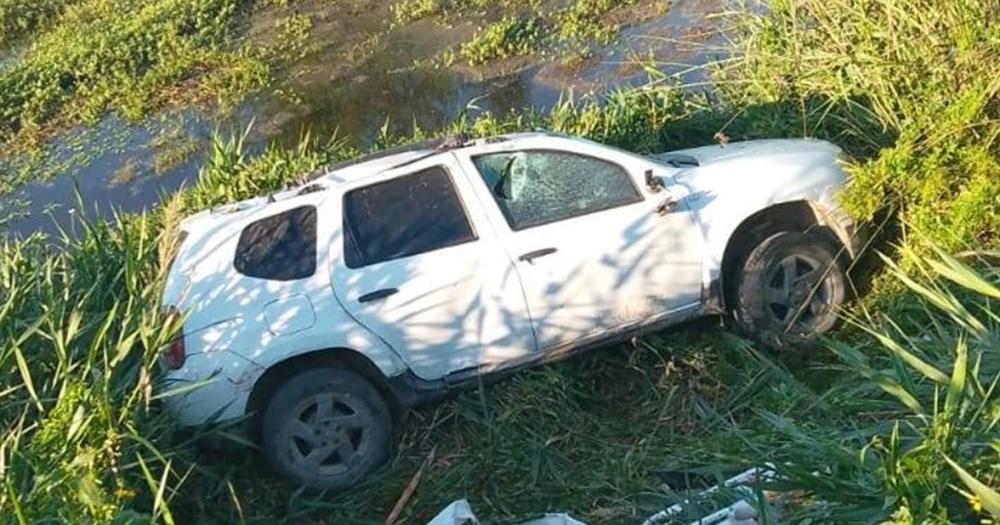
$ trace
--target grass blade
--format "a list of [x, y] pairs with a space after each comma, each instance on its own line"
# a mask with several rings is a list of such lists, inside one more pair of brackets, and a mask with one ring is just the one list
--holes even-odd
[[994, 518], [1000, 518], [1000, 494], [983, 484], [950, 458], [945, 455], [944, 459], [952, 468], [967, 487], [978, 497], [982, 507], [990, 513]]
[[961, 399], [965, 386], [967, 370], [967, 346], [963, 338], [959, 338], [956, 348], [956, 358], [945, 402], [945, 411], [950, 414], [954, 413]]

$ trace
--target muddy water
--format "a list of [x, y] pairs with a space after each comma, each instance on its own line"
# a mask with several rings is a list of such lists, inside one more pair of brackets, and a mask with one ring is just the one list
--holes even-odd
[[[287, 69], [275, 86], [222, 118], [194, 110], [174, 111], [135, 125], [110, 116], [94, 128], [71, 133], [53, 148], [74, 151], [67, 143], [107, 144], [65, 173], [46, 182], [30, 183], [14, 195], [0, 198], [0, 233], [23, 235], [38, 231], [53, 233], [62, 228], [72, 233], [78, 208], [76, 187], [88, 217], [108, 217], [114, 209], [132, 213], [156, 204], [163, 195], [195, 180], [212, 130], [240, 133], [253, 121], [248, 138], [251, 148], [261, 148], [270, 141], [293, 145], [307, 129], [314, 137], [343, 136], [362, 146], [371, 142], [386, 124], [392, 132], [408, 133], [415, 124], [424, 129], [436, 129], [457, 117], [474, 99], [479, 111], [502, 113], [532, 109], [544, 112], [569, 90], [579, 97], [646, 81], [648, 77], [633, 57], [654, 58], [666, 72], [682, 74], [683, 80], [696, 86], [706, 79], [698, 67], [719, 52], [714, 46], [722, 43], [718, 20], [707, 16], [722, 10], [722, 0], [674, 0], [664, 14], [661, 9], [622, 29], [618, 42], [602, 49], [582, 64], [569, 68], [556, 60], [536, 58], [510, 60], [478, 70], [429, 64], [430, 60], [476, 31], [472, 23], [422, 20], [388, 32], [368, 43], [369, 51], [356, 43], [346, 49], [344, 33], [372, 31], [389, 14], [382, 12], [359, 12], [352, 18], [313, 13], [314, 24], [311, 36], [315, 49]], [[18, 215], [4, 223], [4, 211]], [[268, 32], [267, 25], [250, 31]]]

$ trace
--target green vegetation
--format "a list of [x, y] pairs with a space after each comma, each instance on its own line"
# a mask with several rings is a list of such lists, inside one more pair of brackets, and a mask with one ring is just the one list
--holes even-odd
[[[256, 46], [239, 45], [233, 40], [234, 28], [247, 3], [241, 0], [87, 0], [75, 4], [51, 24], [42, 25], [44, 17], [35, 17], [37, 35], [29, 41], [26, 50], [0, 71], [0, 142], [5, 148], [5, 172], [0, 179], [0, 192], [7, 191], [33, 174], [40, 147], [54, 134], [79, 124], [92, 125], [110, 113], [135, 122], [162, 107], [211, 104], [226, 107], [269, 82], [273, 63], [299, 49], [308, 29], [308, 20], [288, 19], [280, 43]], [[22, 3], [27, 11], [42, 10], [56, 2]]]
[[470, 66], [479, 66], [493, 61], [531, 54], [545, 47], [559, 49], [565, 53], [573, 52], [586, 54], [593, 43], [610, 44], [619, 32], [619, 25], [603, 20], [611, 10], [635, 4], [637, 0], [579, 0], [571, 3], [568, 7], [554, 11], [545, 19], [531, 13], [538, 11], [538, 5], [525, 9], [529, 14], [516, 16], [510, 15], [501, 18], [476, 33], [471, 39], [460, 46], [457, 54]]
[[1, 0], [0, 5], [0, 48], [9, 46], [38, 28], [57, 16], [70, 4], [70, 0], [35, 0], [31, 1], [17, 0]]
[[502, 59], [529, 54], [534, 52], [541, 39], [540, 21], [536, 18], [521, 18], [509, 16], [499, 20], [478, 33], [469, 41], [461, 45], [459, 53], [464, 60], [471, 65], [481, 65], [497, 59]]
[[[451, 13], [460, 13], [471, 10], [482, 10], [488, 7], [493, 3], [488, 0], [400, 0], [392, 5], [391, 9], [395, 23], [401, 25], [416, 20], [439, 15], [447, 15]], [[511, 0], [506, 0], [503, 4], [510, 4]]]
[[594, 41], [605, 44], [610, 43], [617, 34], [619, 29], [617, 25], [606, 21], [606, 17], [612, 10], [633, 5], [638, 0], [581, 0], [564, 9], [555, 13], [555, 37], [559, 42], [572, 46], [585, 46]]
[[471, 66], [480, 66], [493, 61], [553, 50], [559, 54], [587, 55], [594, 44], [609, 45], [619, 33], [622, 21], [608, 15], [614, 11], [635, 5], [640, 0], [574, 0], [570, 2], [547, 2], [540, 0], [519, 3], [508, 0], [494, 3], [477, 0], [401, 0], [392, 6], [395, 23], [402, 24], [415, 20], [436, 16], [452, 19], [473, 14], [492, 20], [479, 29], [471, 39], [445, 54], [444, 61], [450, 64], [459, 58]]
[[[403, 431], [403, 445], [389, 466], [351, 491], [327, 497], [298, 494], [270, 478], [249, 451], [203, 452], [158, 411], [154, 354], [176, 327], [161, 325], [157, 302], [161, 275], [178, 217], [195, 210], [275, 190], [328, 162], [358, 154], [341, 143], [304, 138], [298, 151], [273, 148], [252, 157], [239, 137], [215, 140], [198, 182], [147, 214], [123, 216], [114, 224], [79, 222], [79, 238], [65, 237], [55, 249], [39, 238], [3, 242], [0, 251], [0, 514], [5, 520], [109, 523], [274, 522], [381, 523], [415, 472], [435, 452], [401, 519], [419, 524], [454, 497], [469, 497], [481, 516], [493, 521], [564, 509], [594, 524], [631, 523], [690, 494], [682, 482], [663, 493], [653, 470], [719, 477], [769, 460], [785, 478], [779, 489], [792, 492], [783, 523], [994, 523], [1000, 520], [1000, 353], [1000, 276], [996, 179], [1000, 117], [997, 6], [989, 1], [801, 0], [793, 3], [774, 1], [768, 13], [736, 19], [738, 54], [716, 68], [722, 105], [684, 94], [665, 79], [578, 104], [568, 100], [547, 114], [462, 116], [445, 132], [464, 131], [477, 135], [545, 127], [647, 152], [704, 143], [719, 129], [736, 139], [809, 134], [837, 140], [856, 158], [846, 201], [863, 218], [889, 211], [901, 234], [891, 238], [898, 252], [873, 293], [880, 309], [861, 303], [847, 313], [852, 322], [817, 354], [773, 353], [704, 325], [641, 338], [635, 348], [616, 346], [559, 365], [544, 367], [416, 411]], [[421, 138], [420, 129], [410, 138], [383, 137], [380, 145]]]
[[[332, 45], [310, 36], [316, 21], [324, 31], [332, 26], [325, 16], [348, 17], [358, 6], [324, 7], [320, 0], [58, 0], [31, 2], [0, 0], [0, 47], [9, 50], [0, 73], [0, 194], [6, 194], [32, 180], [71, 173], [108, 151], [122, 147], [137, 124], [148, 125], [151, 118], [182, 108], [194, 108], [203, 119], [224, 118], [251, 94], [262, 91], [275, 95], [295, 82], [282, 83], [282, 67]], [[560, 52], [584, 52], [592, 42], [603, 41], [616, 33], [620, 21], [602, 18], [616, 9], [616, 2], [579, 0], [567, 3], [466, 0], [401, 0], [385, 7], [393, 18], [337, 38], [344, 38], [341, 56], [359, 71], [386, 43], [385, 36], [414, 20], [438, 16], [443, 23], [479, 20], [484, 27], [472, 40], [447, 51], [443, 57], [479, 66], [495, 60], [558, 48]], [[372, 9], [383, 9], [374, 3], [361, 2]], [[626, 7], [637, 0], [617, 4]]]
[[[92, 122], [106, 111], [113, 110], [134, 119], [147, 113], [161, 89], [173, 84], [197, 68], [224, 58], [219, 48], [226, 38], [228, 24], [237, 6], [235, 0], [167, 0], [152, 3], [92, 2], [89, 9], [81, 9], [35, 42], [30, 51], [0, 77], [2, 97], [0, 101], [3, 137], [7, 143], [19, 135], [38, 131], [57, 120], [72, 122]], [[132, 12], [131, 16], [120, 16]]]
[[847, 142], [859, 157], [866, 159], [852, 171], [854, 182], [844, 201], [858, 217], [871, 218], [887, 204], [897, 211], [905, 238], [928, 238], [954, 251], [998, 242], [1000, 218], [1000, 42], [1000, 4], [974, 0], [943, 2], [933, 0], [864, 2], [851, 0], [772, 1], [768, 17], [748, 16], [739, 21], [744, 34], [738, 49], [740, 57], [723, 70], [721, 86], [736, 106], [783, 100], [798, 110], [799, 133], [830, 133], [840, 142]]

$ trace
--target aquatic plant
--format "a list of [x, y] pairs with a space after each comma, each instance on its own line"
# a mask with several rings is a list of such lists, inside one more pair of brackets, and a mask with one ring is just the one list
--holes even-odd
[[618, 25], [608, 20], [607, 16], [610, 11], [635, 4], [638, 0], [580, 0], [567, 7], [556, 12], [554, 16], [554, 37], [560, 44], [578, 48], [588, 46], [592, 41], [604, 44], [610, 43], [618, 33], [619, 29]]
[[0, 5], [0, 48], [10, 46], [59, 15], [67, 6], [71, 4], [71, 0], [36, 0], [32, 1], [16, 0], [1, 0]]
[[76, 125], [93, 125], [111, 114], [135, 122], [166, 106], [212, 105], [227, 108], [270, 81], [272, 68], [284, 57], [299, 55], [309, 28], [309, 20], [298, 17], [288, 18], [278, 44], [245, 45], [238, 42], [237, 20], [249, 9], [247, 0], [85, 0], [68, 7], [59, 17], [42, 18], [23, 52], [14, 55], [0, 71], [0, 144], [4, 145], [3, 171], [0, 175], [0, 193], [6, 192], [30, 177], [40, 175], [38, 166], [44, 145], [56, 133]]
[[504, 59], [533, 53], [541, 39], [540, 19], [532, 17], [519, 17], [509, 16], [500, 19], [481, 30], [471, 39], [460, 46], [459, 54], [470, 65], [481, 65], [497, 59]]

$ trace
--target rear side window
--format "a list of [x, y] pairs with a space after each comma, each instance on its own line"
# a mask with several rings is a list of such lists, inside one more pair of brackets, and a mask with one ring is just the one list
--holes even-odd
[[317, 213], [314, 206], [301, 206], [251, 223], [242, 231], [237, 247], [234, 262], [235, 269], [242, 274], [252, 277], [271, 280], [286, 281], [300, 279], [312, 276], [316, 271]]
[[448, 173], [441, 166], [347, 192], [344, 198], [345, 264], [351, 269], [427, 252], [472, 241], [476, 238]]

